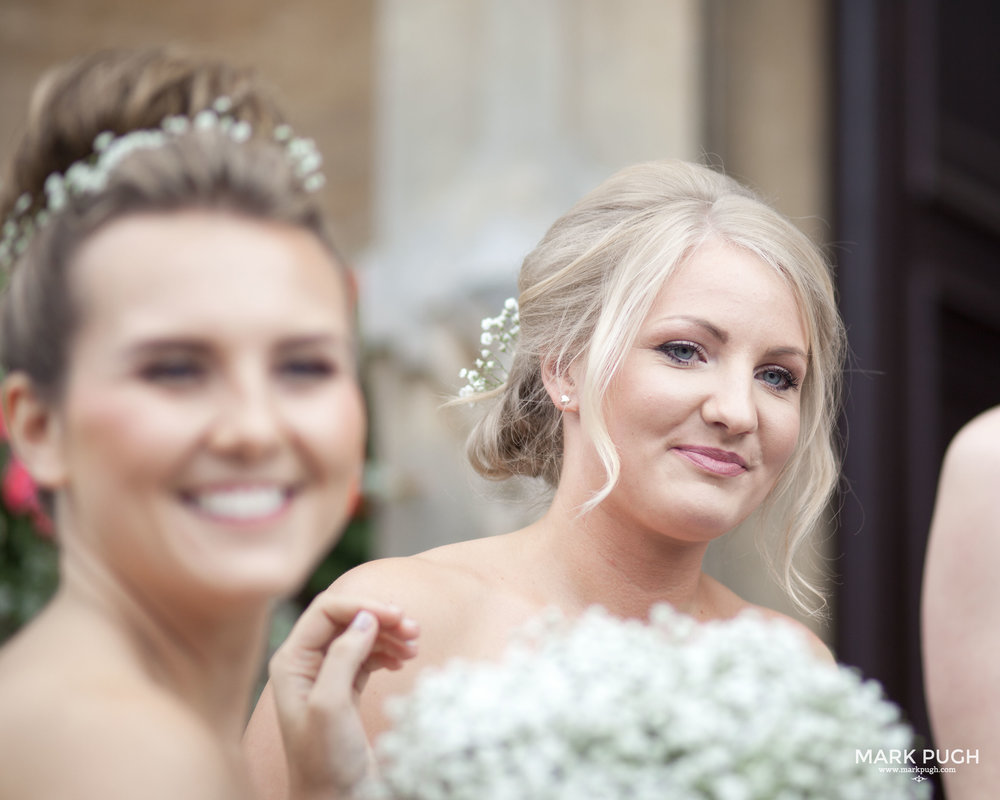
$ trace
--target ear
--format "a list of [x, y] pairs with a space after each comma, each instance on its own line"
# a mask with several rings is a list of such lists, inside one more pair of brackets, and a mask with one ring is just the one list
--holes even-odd
[[563, 366], [557, 368], [557, 363], [554, 357], [545, 357], [541, 363], [541, 370], [543, 383], [550, 398], [557, 409], [566, 412], [575, 412], [579, 410], [579, 406], [575, 381], [569, 369]]
[[52, 490], [62, 487], [66, 483], [67, 474], [61, 446], [62, 441], [61, 428], [51, 404], [42, 399], [30, 378], [23, 373], [14, 373], [4, 379], [0, 393], [8, 436], [13, 451], [38, 486]]

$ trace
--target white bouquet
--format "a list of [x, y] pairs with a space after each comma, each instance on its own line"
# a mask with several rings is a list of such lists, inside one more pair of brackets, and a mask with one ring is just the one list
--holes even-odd
[[397, 800], [580, 800], [591, 798], [626, 800], [788, 800], [799, 799], [889, 800], [930, 797], [929, 784], [913, 783], [911, 774], [886, 772], [857, 760], [856, 751], [909, 748], [913, 736], [875, 681], [863, 681], [854, 670], [818, 662], [802, 634], [786, 624], [750, 612], [728, 621], [699, 624], [664, 605], [653, 610], [650, 624], [620, 620], [595, 607], [573, 623], [555, 614], [531, 623], [499, 663], [452, 662], [446, 669], [426, 673], [410, 696], [398, 698], [388, 707], [396, 726], [379, 740], [380, 783], [369, 788], [372, 796]]

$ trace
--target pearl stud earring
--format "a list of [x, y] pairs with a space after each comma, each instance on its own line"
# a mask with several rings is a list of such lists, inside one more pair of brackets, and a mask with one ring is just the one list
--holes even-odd
[[570, 401], [570, 397], [566, 394], [562, 394], [560, 397], [560, 401], [563, 406], [566, 406]]

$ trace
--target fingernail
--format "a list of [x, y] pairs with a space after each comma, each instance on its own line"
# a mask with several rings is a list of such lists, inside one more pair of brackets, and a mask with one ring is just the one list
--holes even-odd
[[369, 612], [365, 610], [360, 610], [351, 623], [351, 627], [360, 631], [365, 631], [369, 630], [375, 625], [376, 621], [375, 617]]

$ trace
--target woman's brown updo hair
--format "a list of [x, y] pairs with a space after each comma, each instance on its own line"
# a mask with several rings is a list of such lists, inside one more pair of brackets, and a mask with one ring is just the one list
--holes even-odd
[[[33, 237], [7, 277], [0, 313], [0, 364], [5, 372], [26, 372], [42, 397], [57, 399], [67, 373], [69, 345], [85, 311], [73, 298], [68, 270], [81, 243], [111, 221], [133, 213], [211, 208], [292, 224], [313, 231], [335, 256], [315, 195], [308, 192], [272, 133], [284, 120], [280, 108], [249, 71], [171, 49], [135, 51], [115, 50], [93, 54], [54, 70], [42, 80], [31, 101], [25, 132], [7, 169], [0, 196], [0, 220], [6, 220], [23, 193], [42, 203], [46, 178], [92, 156], [96, 137], [107, 130], [117, 136], [138, 130], [157, 129], [165, 118], [177, 115], [191, 117], [223, 96], [233, 103], [228, 116], [251, 124], [251, 140], [238, 144], [219, 131], [195, 131], [172, 138], [161, 147], [134, 151], [113, 168], [105, 190], [72, 198]], [[142, 253], [136, 253], [136, 269], [142, 269]]]

